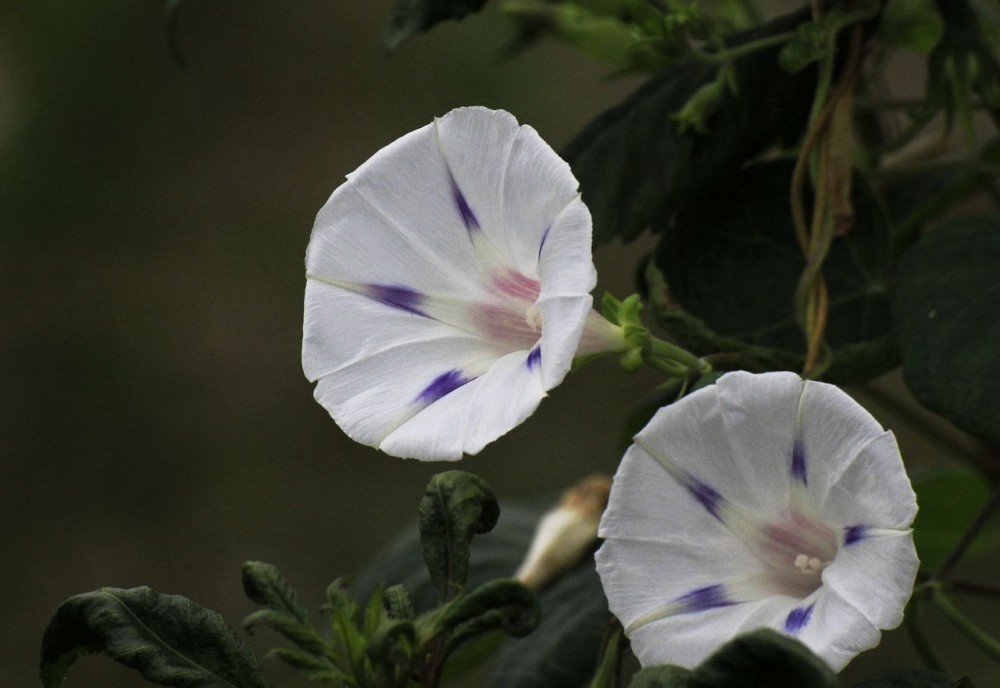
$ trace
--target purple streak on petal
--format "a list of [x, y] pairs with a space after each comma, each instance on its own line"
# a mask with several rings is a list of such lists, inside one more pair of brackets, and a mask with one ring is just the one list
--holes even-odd
[[691, 494], [712, 516], [721, 521], [722, 520], [719, 514], [719, 507], [724, 498], [713, 488], [692, 476], [688, 476], [685, 486]]
[[677, 613], [695, 613], [714, 608], [732, 605], [736, 603], [727, 597], [724, 585], [720, 584], [716, 584], [705, 587], [694, 589], [673, 600], [682, 607]]
[[415, 401], [423, 402], [428, 404], [436, 401], [471, 381], [470, 377], [466, 379], [458, 369], [445, 372], [437, 377], [420, 393]]
[[538, 344], [531, 349], [526, 360], [526, 367], [530, 370], [532, 370], [540, 364], [541, 358], [541, 353], [540, 344]]
[[791, 611], [786, 618], [784, 625], [786, 632], [791, 633], [795, 633], [802, 629], [808, 622], [811, 616], [814, 607], [813, 603], [808, 606], [796, 608]]
[[546, 228], [546, 229], [543, 233], [540, 243], [538, 254], [540, 258], [540, 256], [545, 244], [547, 238], [551, 229], [551, 225]]
[[804, 447], [801, 441], [797, 439], [793, 444], [790, 473], [792, 477], [800, 481], [803, 485], [807, 485], [807, 467]]
[[426, 316], [419, 308], [425, 298], [422, 294], [406, 286], [375, 284], [369, 284], [365, 293], [368, 297], [394, 307], [417, 315]]
[[863, 525], [852, 525], [844, 528], [844, 547], [860, 541], [867, 537], [867, 527]]
[[451, 180], [452, 193], [458, 211], [464, 224], [469, 231], [481, 229], [476, 216], [453, 178]]

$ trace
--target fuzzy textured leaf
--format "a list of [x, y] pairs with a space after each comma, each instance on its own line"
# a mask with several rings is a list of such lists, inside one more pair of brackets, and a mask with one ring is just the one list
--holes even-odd
[[267, 688], [269, 684], [258, 669], [258, 664], [249, 647], [228, 628], [220, 615], [181, 596], [161, 594], [147, 587], [129, 589], [105, 588], [71, 597], [61, 604], [50, 621], [43, 638], [40, 674], [45, 688], [59, 688], [70, 666], [83, 653], [101, 653], [122, 664], [138, 671], [150, 682], [180, 688]]
[[540, 593], [541, 621], [533, 633], [526, 638], [510, 640], [502, 646], [496, 658], [487, 688], [573, 688], [584, 685], [595, 669], [603, 633], [611, 618], [606, 599], [592, 560], [562, 576]]
[[499, 507], [491, 486], [475, 475], [461, 471], [448, 471], [434, 476], [427, 486], [419, 508], [419, 521], [423, 556], [439, 599], [443, 603], [465, 588], [468, 575], [471, 542], [474, 535], [489, 532], [495, 526], [499, 516]]
[[995, 381], [1000, 378], [1000, 318], [1000, 222], [992, 218], [963, 218], [943, 223], [920, 240], [904, 256], [897, 271], [892, 312], [898, 329], [905, 381], [920, 403], [995, 447], [1000, 447], [1000, 399], [995, 392]]
[[688, 688], [759, 688], [764, 685], [770, 688], [837, 688], [837, 678], [830, 668], [799, 641], [768, 629], [762, 629], [734, 638], [694, 670]]

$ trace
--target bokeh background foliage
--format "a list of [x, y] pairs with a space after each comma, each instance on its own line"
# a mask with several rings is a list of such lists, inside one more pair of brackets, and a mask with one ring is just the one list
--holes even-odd
[[[252, 608], [239, 587], [240, 563], [253, 558], [277, 563], [314, 608], [332, 577], [358, 570], [380, 545], [411, 523], [423, 486], [439, 466], [400, 461], [350, 443], [314, 401], [299, 366], [304, 249], [314, 214], [343, 176], [389, 141], [458, 105], [479, 104], [508, 109], [560, 149], [592, 118], [636, 88], [636, 79], [607, 79], [608, 69], [558, 45], [542, 44], [513, 59], [498, 59], [510, 39], [509, 26], [492, 10], [411, 41], [389, 57], [380, 42], [391, 2], [188, 0], [175, 16], [183, 69], [170, 57], [162, 4], [106, 0], [78, 3], [0, 2], [0, 523], [4, 567], [0, 583], [0, 685], [30, 685], [37, 680], [37, 650], [43, 626], [61, 599], [96, 587], [149, 585], [219, 610], [234, 628]], [[504, 498], [556, 492], [586, 472], [613, 471], [621, 455], [624, 417], [654, 387], [649, 377], [629, 376], [604, 361], [570, 377], [526, 424], [466, 463]], [[906, 402], [887, 402], [901, 387], [891, 375], [854, 392], [897, 433], [911, 466], [930, 468], [951, 461], [949, 441], [974, 454], [978, 445]], [[596, 256], [602, 287], [623, 295], [633, 290], [633, 274], [649, 243], [603, 246]], [[142, 679], [106, 660], [76, 664], [67, 685], [139, 686]], [[914, 665], [905, 640], [896, 632], [877, 652]], [[990, 670], [975, 654], [954, 654], [977, 679]], [[299, 680], [276, 664], [268, 669], [276, 684], [293, 685]], [[849, 672], [894, 661], [861, 656]], [[255, 649], [268, 648], [273, 638], [252, 639]], [[996, 614], [984, 604], [979, 619]]]

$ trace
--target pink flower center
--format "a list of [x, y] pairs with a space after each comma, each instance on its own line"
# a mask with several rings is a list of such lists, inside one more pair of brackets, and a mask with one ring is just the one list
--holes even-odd
[[521, 350], [530, 350], [538, 341], [541, 335], [542, 320], [535, 303], [540, 291], [540, 283], [511, 268], [493, 275], [494, 293], [499, 297], [495, 302], [478, 304], [471, 309], [470, 317], [475, 327], [481, 331], [486, 339], [500, 351], [506, 353]]
[[838, 550], [836, 532], [820, 520], [791, 509], [762, 529], [760, 547], [761, 557], [769, 569], [770, 579], [778, 593], [800, 598], [806, 597], [820, 587], [822, 570], [832, 562]]

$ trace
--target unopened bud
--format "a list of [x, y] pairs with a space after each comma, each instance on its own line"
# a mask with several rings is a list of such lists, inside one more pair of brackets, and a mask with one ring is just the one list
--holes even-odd
[[515, 577], [530, 589], [537, 591], [579, 562], [586, 553], [592, 549], [597, 539], [598, 524], [607, 505], [612, 479], [603, 475], [592, 475], [582, 480], [565, 492], [558, 506], [548, 512], [540, 519], [528, 552]]

